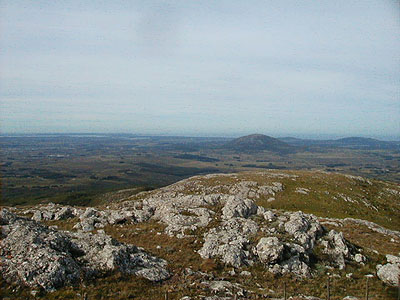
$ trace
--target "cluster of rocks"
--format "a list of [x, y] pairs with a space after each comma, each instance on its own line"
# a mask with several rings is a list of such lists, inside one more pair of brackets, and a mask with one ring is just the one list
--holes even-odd
[[[290, 178], [295, 181], [298, 176], [293, 174], [262, 172], [253, 172], [252, 174], [264, 179], [267, 179], [272, 182], [268, 184], [260, 184], [256, 181], [247, 179], [239, 178], [238, 174], [212, 174], [200, 176], [196, 176], [183, 180], [179, 182], [150, 193], [156, 197], [160, 196], [169, 197], [179, 197], [190, 194], [193, 195], [200, 195], [204, 196], [208, 195], [217, 194], [234, 195], [243, 198], [258, 199], [262, 197], [269, 196], [274, 197], [277, 193], [281, 192], [285, 189], [284, 185], [277, 180], [282, 179]], [[211, 185], [208, 180], [213, 180]]]
[[[122, 209], [127, 213], [133, 209], [137, 215], [146, 215], [147, 219], [151, 218], [159, 221], [167, 225], [165, 232], [171, 236], [184, 237], [188, 232], [192, 232], [201, 227], [207, 227], [212, 220], [221, 212], [215, 207], [222, 207], [222, 213], [225, 220], [235, 217], [247, 217], [256, 213], [258, 208], [255, 204], [253, 200], [261, 197], [274, 196], [285, 189], [281, 182], [273, 182], [269, 185], [259, 185], [257, 182], [248, 180], [245, 181], [239, 180], [235, 174], [226, 174], [222, 175], [214, 174], [200, 177], [194, 177], [150, 193], [145, 195], [144, 199], [136, 201], [126, 201], [118, 204], [117, 209]], [[203, 184], [198, 179], [214, 179], [226, 177], [237, 180], [234, 184], [209, 185]], [[283, 177], [292, 176], [285, 174], [274, 174], [270, 176], [279, 178]], [[186, 194], [187, 190], [193, 190], [194, 194]], [[133, 221], [138, 221], [136, 217]]]
[[[312, 275], [310, 264], [310, 257], [316, 246], [320, 247], [324, 253], [330, 256], [330, 261], [333, 266], [343, 269], [347, 261], [355, 261], [361, 263], [365, 262], [365, 257], [358, 252], [356, 248], [344, 239], [342, 234], [334, 231], [326, 232], [315, 216], [305, 214], [301, 212], [282, 212], [267, 210], [256, 205], [253, 199], [246, 197], [257, 189], [272, 196], [283, 189], [283, 185], [277, 182], [269, 186], [258, 186], [256, 182], [246, 181], [235, 183], [229, 193], [199, 194], [186, 195], [181, 193], [181, 187], [187, 185], [191, 181], [183, 181], [180, 185], [176, 184], [161, 190], [139, 200], [122, 202], [112, 209], [103, 210], [91, 208], [84, 210], [52, 205], [42, 208], [40, 213], [42, 218], [55, 219], [62, 211], [64, 217], [75, 217], [80, 221], [73, 227], [80, 232], [86, 232], [103, 227], [107, 224], [116, 224], [126, 222], [141, 222], [153, 219], [166, 225], [165, 232], [169, 235], [181, 238], [194, 233], [199, 228], [207, 228], [204, 238], [204, 243], [198, 252], [202, 258], [218, 258], [226, 264], [238, 268], [258, 262], [262, 263], [267, 269], [275, 274], [291, 273], [301, 277], [308, 277]], [[210, 221], [214, 221], [214, 226], [210, 228]], [[38, 215], [37, 210], [34, 215]]]
[[365, 178], [360, 176], [356, 176], [347, 174], [343, 175], [347, 178], [352, 180], [356, 182], [357, 183], [359, 182], [369, 184], [367, 185], [372, 185], [372, 182], [369, 180]]
[[63, 220], [76, 217], [83, 213], [83, 209], [66, 206], [57, 205], [53, 203], [49, 203], [46, 205], [41, 205], [31, 209], [25, 210], [25, 214], [32, 214], [32, 219], [36, 221], [55, 220]]
[[0, 223], [2, 227], [0, 252], [3, 277], [9, 282], [34, 287], [40, 287], [46, 290], [53, 290], [64, 285], [78, 282], [82, 279], [98, 275], [105, 271], [118, 270], [124, 273], [138, 275], [153, 281], [159, 281], [168, 278], [169, 274], [166, 269], [167, 261], [149, 255], [141, 248], [121, 243], [103, 233], [93, 234], [92, 233], [59, 231], [42, 225], [35, 221], [19, 217], [3, 208], [0, 213]]
[[211, 229], [204, 237], [204, 243], [202, 247], [199, 251], [200, 256], [203, 258], [220, 258], [225, 263], [238, 268], [244, 265], [249, 265], [254, 262], [251, 260], [249, 243], [249, 237], [257, 232], [258, 226], [254, 221], [241, 218], [233, 218], [222, 222], [222, 223], [219, 227]]
[[85, 232], [93, 231], [95, 229], [103, 228], [108, 224], [118, 224], [130, 222], [141, 222], [146, 221], [153, 215], [153, 211], [147, 211], [144, 209], [137, 209], [134, 207], [128, 211], [121, 210], [103, 209], [103, 210], [90, 207], [85, 209], [74, 207], [57, 205], [57, 204], [52, 203], [35, 207], [24, 211], [24, 214], [32, 214], [32, 220], [38, 221], [63, 220], [74, 218], [79, 219], [74, 228]]
[[[315, 216], [305, 214], [301, 212], [289, 213], [280, 213], [276, 211], [267, 211], [251, 204], [247, 198], [233, 208], [228, 201], [223, 210], [223, 217], [229, 215], [230, 217], [223, 220], [217, 228], [213, 228], [205, 234], [203, 247], [198, 251], [202, 258], [219, 258], [224, 262], [237, 268], [259, 261], [271, 272], [275, 274], [291, 273], [301, 277], [308, 277], [312, 275], [310, 264], [310, 256], [313, 252], [315, 247], [320, 247], [324, 253], [330, 256], [330, 261], [333, 266], [343, 269], [348, 261], [354, 261], [360, 263], [364, 263], [366, 259], [352, 244], [345, 240], [342, 234], [332, 230], [327, 232], [318, 221]], [[250, 241], [255, 236], [261, 236], [256, 244]], [[253, 216], [262, 216], [256, 222], [249, 217]], [[226, 206], [230, 207], [229, 214], [225, 214], [226, 210]], [[241, 202], [236, 198], [235, 203]]]
[[[210, 175], [199, 178], [195, 177], [156, 191], [143, 194], [139, 197], [116, 203], [106, 208], [79, 208], [49, 204], [24, 211], [33, 215], [31, 220], [19, 217], [5, 209], [1, 211], [0, 220], [3, 228], [0, 254], [2, 258], [3, 276], [9, 281], [31, 286], [40, 286], [49, 291], [66, 284], [74, 283], [86, 277], [96, 276], [104, 271], [115, 270], [144, 277], [153, 281], [159, 281], [168, 278], [169, 274], [166, 268], [167, 261], [148, 255], [143, 249], [118, 242], [105, 234], [101, 229], [108, 225], [145, 222], [151, 220], [157, 221], [165, 225], [165, 233], [182, 239], [193, 234], [202, 244], [197, 253], [204, 259], [215, 258], [237, 269], [259, 263], [274, 274], [280, 275], [289, 273], [299, 277], [309, 277], [313, 275], [311, 258], [318, 251], [330, 258], [322, 262], [326, 267], [344, 269], [348, 262], [364, 264], [367, 259], [358, 248], [346, 240], [340, 232], [326, 230], [315, 216], [301, 212], [286, 212], [274, 210], [268, 210], [256, 205], [255, 200], [261, 197], [274, 197], [285, 188], [279, 181], [280, 176], [291, 177], [295, 181], [295, 175], [270, 173], [274, 181], [268, 185], [261, 185], [251, 180], [241, 181], [234, 175], [227, 175], [234, 183], [209, 186], [200, 182], [205, 179], [212, 179], [218, 182], [221, 175]], [[388, 256], [388, 264], [377, 266], [377, 276], [388, 284], [395, 284], [395, 276], [399, 276], [400, 258]], [[223, 280], [208, 278], [201, 281], [213, 291], [225, 291], [227, 296], [232, 296], [231, 290], [241, 288]], [[40, 221], [68, 219], [75, 223], [76, 232], [59, 231], [40, 224]], [[374, 225], [375, 229], [394, 236], [400, 236], [399, 232], [387, 231]], [[304, 188], [295, 191], [305, 195], [310, 191]], [[327, 222], [346, 222], [333, 219], [327, 219]], [[187, 194], [189, 187], [193, 193]], [[97, 234], [91, 233], [97, 229]]]
[[[332, 265], [341, 269], [345, 267], [346, 262], [353, 261], [364, 263], [366, 259], [355, 247], [345, 240], [342, 234], [334, 231], [326, 232], [315, 216], [305, 214], [301, 212], [292, 213], [288, 212], [268, 211], [256, 205], [253, 199], [247, 197], [250, 195], [254, 196], [254, 189], [265, 190], [267, 194], [273, 195], [283, 189], [282, 183], [274, 183], [272, 187], [258, 186], [256, 182], [246, 181], [233, 184], [227, 193], [200, 194], [188, 195], [182, 194], [182, 185], [186, 188], [194, 182], [187, 180], [163, 189], [162, 192], [152, 193], [150, 197], [142, 200], [142, 207], [151, 207], [154, 212], [153, 218], [167, 224], [166, 233], [182, 238], [188, 231], [192, 232], [200, 227], [208, 227], [211, 220], [217, 220], [217, 225], [207, 231], [204, 235], [204, 243], [198, 252], [202, 258], [218, 258], [226, 264], [238, 268], [260, 261], [267, 269], [276, 274], [292, 273], [302, 277], [311, 276], [310, 257], [316, 246], [321, 247], [323, 252], [330, 256]], [[129, 209], [130, 201], [122, 204], [125, 209]], [[213, 179], [217, 179], [218, 175], [212, 175]], [[257, 242], [253, 240], [255, 236], [259, 238]]]
[[384, 282], [389, 285], [394, 286], [398, 286], [400, 282], [400, 257], [398, 256], [390, 255], [386, 255], [386, 257], [387, 263], [383, 265], [379, 264], [376, 268], [377, 268], [377, 276]]

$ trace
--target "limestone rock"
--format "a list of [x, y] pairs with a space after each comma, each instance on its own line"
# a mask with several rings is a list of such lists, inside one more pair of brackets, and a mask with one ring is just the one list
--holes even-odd
[[339, 233], [333, 230], [331, 230], [325, 238], [326, 240], [321, 243], [325, 248], [324, 252], [330, 255], [334, 259], [336, 266], [340, 269], [344, 269], [346, 264], [346, 260], [350, 260], [352, 252], [354, 252], [354, 247], [344, 239], [342, 231]]
[[300, 212], [291, 213], [288, 221], [284, 225], [285, 230], [290, 234], [294, 236], [294, 237], [302, 246], [308, 250], [311, 250], [314, 246], [318, 237], [323, 233], [323, 228], [319, 223], [314, 216], [304, 214], [303, 212], [299, 211]]
[[222, 210], [223, 216], [223, 218], [228, 219], [235, 217], [241, 217], [245, 218], [249, 217], [249, 216], [257, 213], [257, 206], [254, 202], [253, 200], [247, 199], [243, 199], [239, 197], [233, 196], [231, 196], [226, 203]]
[[0, 254], [2, 258], [2, 272], [3, 276], [7, 281], [33, 287], [41, 287], [47, 290], [53, 290], [66, 284], [76, 282], [80, 277], [80, 267], [74, 259], [74, 255], [78, 255], [73, 250], [72, 244], [68, 237], [62, 233], [50, 229], [39, 224], [34, 221], [28, 221], [24, 219], [16, 218], [14, 220], [10, 219], [3, 227], [7, 228], [2, 240], [1, 245]]
[[377, 265], [377, 274], [378, 278], [387, 284], [391, 286], [396, 286], [399, 284], [400, 272], [400, 257], [399, 257], [392, 255], [387, 255], [386, 258], [388, 263], [387, 263], [383, 265]]
[[277, 237], [269, 237], [265, 238], [261, 238], [256, 247], [257, 254], [260, 259], [261, 262], [265, 264], [269, 264], [277, 262], [281, 260], [284, 250], [284, 246], [279, 240]]
[[54, 220], [62, 220], [75, 217], [75, 215], [74, 210], [70, 207], [62, 207], [61, 209], [57, 211], [54, 215]]
[[389, 255], [386, 255], [387, 262], [392, 264], [396, 264], [400, 265], [400, 257], [398, 256], [387, 254]]
[[116, 210], [109, 210], [108, 213], [107, 220], [109, 224], [119, 224], [128, 222], [133, 220], [134, 216], [134, 213], [130, 211]]
[[82, 277], [90, 277], [97, 274], [103, 270], [118, 270], [124, 273], [133, 274], [144, 277], [152, 281], [158, 281], [166, 279], [169, 275], [165, 267], [167, 262], [149, 255], [140, 248], [130, 245], [123, 244], [104, 234], [78, 233], [61, 232], [42, 225], [32, 220], [18, 217], [4, 208], [0, 214], [0, 220], [3, 228], [0, 252], [3, 277], [6, 281], [32, 287], [41, 287], [49, 291], [79, 281]]
[[82, 209], [75, 208], [68, 206], [63, 206], [53, 203], [49, 203], [45, 205], [40, 205], [32, 209], [26, 210], [25, 213], [33, 213], [32, 219], [36, 221], [53, 220], [62, 220], [79, 216], [82, 212]]
[[242, 218], [233, 218], [226, 221], [224, 221], [220, 227], [211, 229], [204, 237], [205, 241], [202, 248], [198, 252], [202, 258], [207, 258], [220, 257], [222, 261], [235, 267], [239, 267], [245, 264], [250, 264], [250, 252], [244, 248], [249, 243], [248, 236], [257, 232], [258, 228], [257, 224], [253, 221]]

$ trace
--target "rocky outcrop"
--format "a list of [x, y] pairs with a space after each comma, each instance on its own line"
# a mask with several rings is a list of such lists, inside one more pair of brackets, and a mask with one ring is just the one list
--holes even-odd
[[141, 248], [121, 243], [105, 234], [79, 233], [68, 233], [75, 250], [83, 254], [76, 259], [83, 267], [87, 275], [96, 275], [100, 271], [118, 270], [124, 273], [141, 276], [152, 281], [159, 281], [168, 278], [169, 275], [165, 268], [168, 262], [149, 255]]
[[35, 208], [31, 209], [25, 211], [25, 214], [32, 213], [32, 219], [36, 221], [59, 220], [64, 220], [69, 218], [73, 218], [79, 216], [83, 211], [82, 209], [66, 206], [57, 205], [53, 203], [49, 203], [46, 205], [42, 205]]
[[[240, 214], [247, 217], [234, 217], [228, 218], [222, 214], [222, 221], [220, 226], [213, 228], [204, 235], [204, 244], [198, 253], [204, 258], [218, 258], [228, 265], [238, 268], [246, 265], [250, 265], [257, 261], [261, 262], [269, 271], [275, 274], [282, 274], [291, 273], [300, 277], [308, 277], [312, 275], [312, 270], [310, 266], [310, 256], [319, 244], [331, 258], [334, 267], [344, 268], [348, 261], [364, 262], [365, 258], [362, 254], [358, 253], [356, 248], [343, 238], [343, 234], [332, 231], [327, 234], [315, 216], [305, 214], [301, 212], [283, 213], [268, 211], [258, 208], [257, 215], [263, 217], [261, 224], [254, 222], [251, 218], [256, 214]], [[249, 241], [262, 231], [265, 236], [260, 238], [255, 245]], [[241, 202], [236, 199], [234, 203], [239, 203], [239, 207], [243, 208], [245, 202]], [[240, 209], [241, 213], [248, 210]], [[232, 207], [228, 200], [227, 205]]]
[[257, 213], [257, 205], [252, 200], [248, 199], [244, 199], [239, 197], [231, 196], [225, 204], [222, 210], [222, 214], [223, 218], [228, 219], [235, 217], [242, 217], [246, 218], [252, 215]]
[[160, 281], [169, 277], [169, 272], [165, 269], [167, 262], [149, 255], [143, 249], [130, 245], [123, 244], [104, 234], [95, 234], [79, 232], [75, 233], [61, 232], [42, 225], [32, 220], [18, 217], [4, 208], [0, 215], [0, 221], [2, 225], [2, 237], [0, 253], [2, 261], [2, 274], [6, 281], [34, 287], [41, 287], [47, 290], [53, 290], [59, 287], [76, 282], [83, 278], [94, 276], [105, 270], [118, 270], [124, 273], [138, 275], [153, 281]]
[[252, 261], [250, 257], [250, 250], [245, 248], [249, 243], [249, 237], [257, 232], [258, 228], [257, 224], [253, 221], [242, 218], [233, 218], [223, 222], [219, 227], [211, 229], [204, 237], [204, 243], [202, 247], [199, 251], [200, 256], [203, 258], [210, 258], [217, 257], [227, 264], [236, 267], [252, 264]]
[[[366, 258], [353, 246], [345, 240], [341, 234], [334, 231], [327, 233], [315, 217], [301, 212], [281, 212], [268, 210], [257, 206], [253, 200], [239, 196], [223, 194], [201, 195], [184, 195], [167, 193], [167, 197], [157, 194], [139, 201], [124, 203], [124, 207], [119, 209], [104, 209], [88, 208], [84, 210], [75, 210], [70, 208], [51, 205], [41, 209], [40, 213], [54, 219], [56, 215], [62, 218], [75, 217], [80, 221], [73, 227], [79, 231], [75, 233], [65, 233], [79, 251], [83, 251], [82, 258], [74, 260], [80, 263], [86, 260], [85, 272], [94, 274], [100, 270], [119, 268], [126, 273], [139, 272], [132, 266], [127, 264], [125, 269], [112, 262], [119, 259], [109, 255], [116, 253], [126, 261], [128, 257], [140, 257], [123, 245], [117, 245], [105, 236], [89, 234], [93, 230], [102, 228], [108, 224], [114, 225], [130, 222], [134, 223], [154, 219], [166, 225], [165, 233], [180, 238], [195, 234], [197, 229], [208, 227], [212, 220], [215, 225], [206, 231], [203, 244], [198, 252], [202, 258], [216, 258], [228, 265], [238, 268], [258, 262], [262, 263], [269, 271], [275, 274], [291, 273], [300, 277], [311, 277], [310, 258], [316, 245], [321, 245], [324, 252], [330, 256], [334, 266], [343, 269], [348, 261], [355, 261], [362, 264]], [[103, 245], [101, 249], [94, 247], [93, 249], [82, 241], [88, 241], [94, 245]], [[143, 263], [143, 268], [151, 268], [151, 259], [146, 258], [147, 265]], [[245, 182], [245, 186], [257, 186], [253, 183]], [[148, 276], [152, 280], [158, 276]], [[254, 242], [255, 235], [260, 237]], [[282, 188], [276, 184], [277, 189]]]
[[167, 225], [164, 232], [171, 236], [176, 236], [179, 238], [181, 238], [188, 234], [188, 232], [194, 231], [200, 227], [204, 227], [208, 225], [212, 218], [215, 213], [210, 209], [198, 207], [199, 208], [192, 208], [180, 209], [170, 205], [170, 204], [164, 205], [154, 209], [155, 211], [153, 218]]
[[48, 228], [35, 222], [19, 218], [4, 209], [1, 212], [0, 220], [2, 225], [2, 238], [0, 251], [2, 270], [2, 275], [7, 281], [33, 287], [42, 287], [47, 290], [52, 290], [61, 286], [75, 282], [80, 279], [80, 266], [74, 258], [81, 254], [74, 251], [74, 247], [70, 239], [64, 234]]
[[72, 218], [78, 218], [78, 222], [74, 227], [75, 229], [87, 232], [104, 227], [109, 224], [113, 225], [118, 224], [134, 222], [143, 222], [148, 220], [153, 214], [153, 210], [147, 207], [139, 209], [135, 208], [135, 207], [129, 210], [96, 209], [91, 207], [83, 209], [67, 206], [63, 206], [52, 203], [45, 205], [38, 206], [35, 208], [23, 211], [26, 214], [32, 213], [32, 220], [39, 221], [64, 220]]
[[[308, 277], [313, 273], [309, 266], [310, 260], [309, 256], [312, 252], [318, 238], [323, 234], [324, 230], [314, 216], [305, 214], [301, 212], [289, 213], [284, 213], [279, 216], [275, 213], [267, 211], [263, 213], [264, 218], [271, 224], [264, 230], [275, 237], [261, 238], [256, 248], [258, 257], [268, 270], [275, 274], [282, 274], [291, 273], [300, 277]], [[276, 221], [274, 225], [270, 223]]]
[[[142, 276], [153, 281], [167, 279], [166, 262], [149, 255], [141, 248], [121, 243], [104, 234], [103, 227], [117, 229], [125, 224], [152, 221], [165, 225], [164, 233], [172, 237], [183, 238], [193, 236], [197, 253], [204, 259], [213, 258], [233, 267], [232, 274], [244, 277], [251, 276], [251, 267], [247, 270], [236, 270], [256, 264], [277, 275], [292, 274], [298, 277], [309, 277], [315, 274], [313, 267], [322, 250], [324, 261], [317, 261], [321, 267], [342, 269], [351, 261], [361, 264], [365, 263], [367, 259], [357, 248], [347, 241], [340, 232], [325, 230], [315, 216], [301, 212], [287, 212], [276, 210], [268, 210], [257, 205], [255, 200], [268, 201], [268, 197], [276, 197], [284, 188], [283, 184], [277, 181], [284, 175], [292, 180], [296, 179], [295, 175], [262, 173], [263, 176], [273, 177], [272, 182], [263, 185], [253, 180], [239, 180], [237, 175], [211, 175], [189, 179], [159, 190], [142, 194], [138, 197], [104, 207], [82, 209], [52, 204], [37, 207], [26, 211], [33, 214], [34, 221], [20, 218], [6, 211], [4, 213], [4, 246], [5, 278], [31, 286], [41, 286], [46, 289], [51, 289], [111, 270], [118, 270], [124, 273]], [[64, 220], [75, 223], [75, 232], [58, 231], [39, 224], [38, 221]], [[198, 282], [208, 281], [210, 290], [219, 291], [219, 286], [225, 286], [225, 280], [207, 277]], [[389, 267], [381, 266], [381, 273], [386, 274], [393, 269], [392, 262]], [[212, 179], [217, 185], [209, 185], [201, 182], [205, 179]], [[41, 256], [36, 256], [36, 252], [26, 253], [31, 247], [36, 247]], [[297, 191], [301, 197], [312, 191], [303, 189]], [[129, 235], [137, 233], [135, 226], [130, 226], [134, 229]], [[157, 249], [163, 249], [163, 245], [157, 245]], [[29, 238], [21, 241], [24, 234]], [[15, 226], [23, 227], [17, 230]]]
[[[311, 269], [307, 263], [303, 261], [304, 259], [299, 252], [293, 251], [291, 256], [286, 260], [282, 261], [280, 264], [276, 264], [269, 268], [269, 271], [275, 274], [288, 274], [290, 273], [295, 275], [299, 277], [310, 277], [311, 275]], [[306, 261], [308, 261], [308, 257], [306, 255]]]
[[256, 252], [261, 262], [268, 265], [274, 263], [279, 262], [282, 258], [284, 251], [284, 247], [283, 243], [281, 243], [277, 237], [269, 237], [267, 238], [261, 238], [258, 243], [256, 247]]
[[298, 242], [307, 250], [313, 249], [315, 245], [317, 238], [321, 236], [323, 232], [323, 228], [317, 220], [315, 216], [307, 215], [302, 212], [297, 212], [290, 214], [289, 221], [284, 224], [284, 228], [289, 234], [293, 235], [294, 239]]
[[400, 275], [400, 257], [392, 255], [386, 255], [386, 257], [387, 263], [383, 265], [377, 265], [377, 274], [378, 278], [387, 284], [391, 286], [397, 286], [399, 285]]
[[340, 269], [344, 269], [346, 264], [346, 260], [350, 260], [352, 258], [353, 246], [345, 240], [342, 233], [339, 233], [333, 230], [331, 230], [325, 238], [325, 240], [321, 243], [324, 247], [324, 252], [328, 254], [333, 258], [336, 265]]

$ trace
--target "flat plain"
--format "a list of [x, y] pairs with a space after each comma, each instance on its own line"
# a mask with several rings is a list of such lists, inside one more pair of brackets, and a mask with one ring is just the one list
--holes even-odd
[[398, 142], [389, 143], [366, 139], [343, 141], [322, 141], [285, 138], [281, 140], [293, 146], [294, 152], [242, 149], [236, 149], [229, 146], [232, 139], [226, 138], [162, 137], [158, 136], [139, 136], [128, 134], [93, 134], [89, 135], [69, 134], [57, 135], [36, 135], [0, 136], [2, 201], [3, 205], [27, 205], [48, 202], [75, 205], [93, 205], [101, 203], [105, 193], [125, 189], [134, 189], [138, 192], [164, 186], [195, 175], [214, 173], [230, 173], [271, 169], [294, 170], [320, 170], [330, 172], [337, 172], [400, 183], [400, 147]]

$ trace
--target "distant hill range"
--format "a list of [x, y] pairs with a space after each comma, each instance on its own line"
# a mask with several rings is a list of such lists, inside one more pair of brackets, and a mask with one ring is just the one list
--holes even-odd
[[379, 140], [371, 138], [357, 137], [350, 137], [333, 140], [322, 140], [302, 139], [291, 137], [287, 137], [281, 138], [279, 140], [293, 146], [309, 146], [332, 147], [340, 147], [356, 149], [365, 149], [369, 150], [378, 149], [400, 149], [400, 142], [384, 141]]
[[393, 150], [400, 150], [400, 142], [396, 141], [382, 141], [377, 139], [361, 137], [349, 137], [337, 139], [325, 140], [302, 139], [293, 137], [275, 138], [261, 134], [253, 134], [241, 137], [240, 137], [227, 142], [223, 144], [223, 148], [240, 152], [247, 152], [268, 151], [280, 154], [286, 154], [308, 149], [311, 150], [319, 147], [326, 148], [342, 148], [366, 150], [376, 150], [380, 149]]
[[260, 134], [253, 134], [234, 139], [225, 144], [224, 147], [225, 148], [232, 150], [245, 152], [260, 151], [269, 151], [282, 154], [293, 152], [295, 149], [295, 147], [290, 145], [287, 143], [278, 139], [266, 135]]

